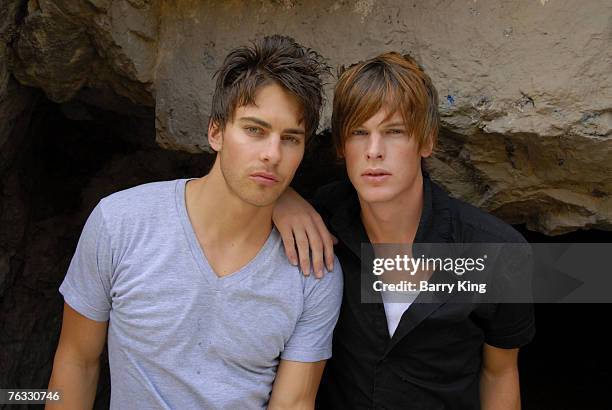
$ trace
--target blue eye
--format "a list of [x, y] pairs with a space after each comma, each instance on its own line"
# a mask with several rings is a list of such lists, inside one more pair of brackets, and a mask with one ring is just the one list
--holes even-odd
[[387, 131], [391, 134], [403, 134], [404, 132], [403, 130], [397, 129], [391, 129]]
[[361, 136], [366, 135], [367, 135], [367, 131], [363, 130], [353, 130], [351, 133], [351, 135]]

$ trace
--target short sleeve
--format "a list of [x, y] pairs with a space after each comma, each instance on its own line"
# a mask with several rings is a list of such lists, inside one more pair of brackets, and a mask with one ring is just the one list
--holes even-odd
[[[535, 335], [535, 316], [533, 303], [497, 303], [492, 315], [486, 322], [484, 328], [485, 342], [491, 346], [508, 349], [521, 347], [531, 342]], [[531, 249], [521, 247], [512, 252], [505, 252], [506, 257], [512, 256], [512, 260], [506, 259], [502, 260], [506, 273], [497, 285], [503, 287], [504, 299], [509, 300], [531, 300], [531, 269], [518, 268], [522, 265], [527, 265], [531, 263]]]
[[533, 338], [535, 334], [535, 321], [533, 304], [525, 303], [501, 303], [497, 305], [494, 314], [485, 329], [485, 342], [490, 345], [495, 347], [508, 349], [521, 347], [529, 343]]
[[87, 219], [79, 239], [76, 250], [71, 260], [66, 276], [59, 289], [64, 298], [65, 302], [78, 312], [90, 319], [97, 321], [108, 321], [111, 306], [110, 293], [110, 280], [112, 272], [112, 255], [110, 243], [110, 238], [105, 226], [101, 206], [99, 202]]
[[304, 308], [292, 335], [285, 346], [284, 350], [281, 354], [281, 359], [302, 362], [314, 362], [329, 359], [332, 353], [332, 343], [333, 331], [339, 315], [343, 289], [343, 279], [339, 261], [336, 258], [334, 262], [334, 270], [325, 274], [321, 279], [316, 279], [313, 274], [303, 279], [306, 281], [305, 290]]

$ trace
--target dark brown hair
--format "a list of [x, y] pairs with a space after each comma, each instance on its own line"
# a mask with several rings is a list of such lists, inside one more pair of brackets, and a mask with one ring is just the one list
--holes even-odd
[[212, 102], [211, 115], [210, 119], [222, 129], [231, 121], [236, 108], [254, 103], [255, 94], [261, 86], [275, 82], [297, 98], [303, 110], [303, 118], [307, 139], [317, 131], [323, 99], [322, 89], [323, 83], [321, 77], [323, 73], [327, 73], [329, 69], [319, 54], [310, 49], [303, 47], [290, 37], [272, 34], [247, 46], [236, 48], [229, 53], [220, 69], [216, 72], [217, 80]]
[[439, 127], [438, 96], [430, 78], [411, 56], [390, 52], [356, 64], [343, 71], [335, 88], [332, 119], [332, 136], [338, 156], [343, 157], [345, 140], [351, 131], [365, 122], [379, 111], [383, 106], [388, 109], [389, 116], [399, 111], [413, 138], [417, 139], [419, 149], [429, 145], [433, 148], [436, 143]]

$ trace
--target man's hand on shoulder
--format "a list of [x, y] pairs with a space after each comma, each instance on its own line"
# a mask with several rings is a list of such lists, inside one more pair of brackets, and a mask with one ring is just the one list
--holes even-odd
[[324, 275], [323, 262], [329, 271], [333, 270], [334, 259], [333, 246], [338, 240], [330, 233], [321, 217], [311, 205], [295, 191], [289, 187], [278, 200], [274, 208], [273, 221], [282, 238], [287, 256], [293, 265], [297, 265], [298, 259], [303, 274], [307, 276], [310, 274], [310, 255], [312, 255], [312, 263], [315, 276], [319, 278]]

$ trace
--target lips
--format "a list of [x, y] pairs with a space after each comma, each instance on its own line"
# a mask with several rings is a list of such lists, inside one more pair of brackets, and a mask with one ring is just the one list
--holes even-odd
[[274, 185], [279, 182], [280, 178], [275, 174], [263, 171], [258, 171], [260, 172], [255, 172], [249, 175], [249, 178], [255, 182], [265, 186], [270, 186]]
[[391, 173], [383, 169], [379, 168], [374, 168], [372, 169], [367, 169], [363, 174], [362, 172], [362, 176], [367, 182], [374, 183], [380, 183], [385, 181], [391, 177]]
[[391, 173], [383, 169], [377, 168], [373, 169], [368, 169], [361, 175], [368, 176], [378, 176], [391, 175]]

